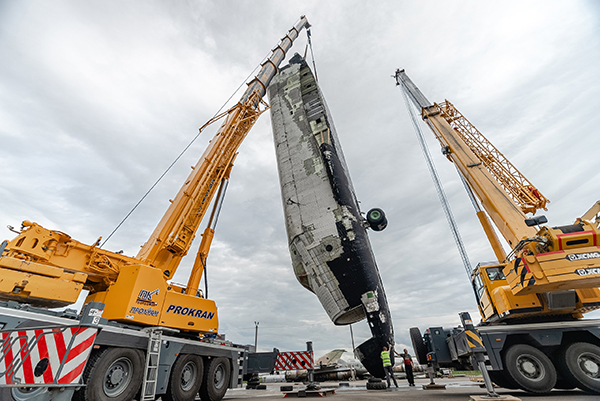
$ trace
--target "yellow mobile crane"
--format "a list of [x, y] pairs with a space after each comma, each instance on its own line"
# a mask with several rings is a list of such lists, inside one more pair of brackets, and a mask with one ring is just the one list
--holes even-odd
[[[305, 17], [285, 36], [250, 84], [239, 102], [232, 108], [210, 120], [205, 126], [221, 118], [225, 120], [174, 199], [158, 225], [136, 257], [130, 257], [98, 248], [101, 240], [92, 245], [82, 244], [64, 233], [49, 229], [25, 220], [17, 237], [3, 245], [0, 261], [0, 300], [13, 300], [43, 307], [60, 307], [74, 303], [83, 289], [91, 291], [86, 302], [95, 301], [105, 303], [104, 317], [111, 320], [131, 322], [147, 325], [159, 325], [200, 332], [216, 332], [218, 324], [215, 303], [200, 296], [198, 288], [207, 254], [213, 237], [217, 211], [221, 205], [237, 150], [256, 120], [266, 109], [262, 99], [269, 83], [301, 29], [309, 26]], [[187, 286], [182, 288], [166, 283], [174, 275], [182, 258], [187, 254], [204, 215], [218, 190], [219, 194], [215, 203], [211, 220], [205, 231]]]
[[[445, 329], [441, 327], [430, 327], [422, 337], [418, 328], [409, 329], [414, 347], [421, 363], [430, 362], [449, 367], [469, 366], [473, 347], [485, 347], [488, 356], [486, 367], [493, 381], [502, 387], [519, 388], [536, 393], [545, 393], [554, 388], [578, 388], [600, 394], [600, 320], [582, 320], [584, 313], [600, 308], [600, 218], [600, 201], [572, 224], [561, 226], [540, 226], [548, 220], [542, 215], [527, 217], [541, 209], [545, 210], [549, 200], [508, 161], [450, 102], [430, 103], [403, 70], [396, 70], [396, 82], [419, 111], [441, 145], [442, 153], [455, 165], [476, 208], [477, 215], [497, 258], [496, 262], [480, 264], [469, 273], [483, 322], [477, 327], [480, 339], [465, 341], [465, 328]], [[493, 228], [492, 222], [512, 249], [506, 254]]]
[[[155, 230], [136, 256], [132, 257], [101, 249], [101, 238], [93, 245], [83, 244], [60, 231], [50, 229], [26, 220], [15, 238], [0, 244], [0, 330], [17, 328], [27, 319], [41, 325], [50, 321], [38, 314], [24, 316], [9, 309], [11, 300], [41, 308], [55, 308], [70, 305], [76, 301], [82, 290], [90, 291], [85, 304], [103, 305], [102, 318], [114, 323], [126, 324], [128, 328], [115, 332], [109, 327], [102, 328], [94, 345], [99, 351], [94, 351], [83, 376], [84, 383], [99, 383], [79, 391], [78, 399], [93, 400], [129, 400], [138, 392], [143, 371], [137, 366], [144, 354], [136, 351], [146, 348], [146, 343], [132, 327], [146, 327], [148, 332], [158, 327], [169, 332], [187, 331], [186, 338], [212, 338], [218, 331], [218, 316], [215, 302], [206, 298], [199, 288], [218, 215], [238, 148], [258, 118], [268, 107], [262, 100], [268, 86], [301, 30], [311, 26], [303, 15], [273, 50], [236, 105], [212, 119], [199, 130], [223, 117], [223, 123], [170, 205]], [[204, 400], [221, 399], [227, 387], [234, 384], [232, 372], [237, 365], [237, 348], [202, 347], [201, 342], [189, 343], [172, 339], [173, 346], [162, 355], [160, 374], [150, 372], [160, 350], [149, 346], [146, 355], [146, 372], [156, 388], [142, 395], [152, 401], [157, 393], [172, 401], [184, 401], [194, 399], [199, 389]], [[14, 378], [19, 366], [10, 361], [11, 332], [5, 331], [0, 338], [0, 386], [36, 386], [65, 384], [60, 378], [47, 377], [40, 383], [39, 374]], [[186, 287], [169, 283], [184, 256], [188, 253], [198, 229], [216, 194], [216, 199]], [[32, 348], [39, 342], [38, 333], [33, 333]], [[28, 399], [25, 392], [14, 395], [16, 399]], [[45, 364], [42, 374], [48, 371], [49, 362]], [[119, 344], [129, 344], [128, 348], [115, 346]], [[102, 360], [109, 354], [113, 355], [112, 359]], [[208, 358], [203, 363], [198, 354]], [[77, 383], [79, 376], [71, 377]], [[207, 371], [203, 378], [203, 365]]]
[[[406, 89], [412, 101], [420, 108], [423, 119], [431, 129], [440, 143], [444, 155], [455, 165], [470, 191], [479, 199], [484, 210], [477, 210], [477, 214], [498, 261], [493, 264], [480, 264], [472, 271], [472, 279], [481, 314], [484, 322], [502, 321], [514, 319], [564, 315], [581, 318], [583, 313], [600, 308], [600, 234], [597, 226], [587, 219], [593, 217], [594, 208], [570, 225], [555, 227], [534, 228], [548, 221], [544, 216], [528, 217], [528, 213], [534, 214], [541, 209], [545, 210], [549, 200], [488, 140], [475, 127], [450, 101], [431, 104], [406, 75], [403, 71], [397, 71], [397, 79]], [[490, 219], [512, 249], [510, 253], [506, 254], [491, 224]]]

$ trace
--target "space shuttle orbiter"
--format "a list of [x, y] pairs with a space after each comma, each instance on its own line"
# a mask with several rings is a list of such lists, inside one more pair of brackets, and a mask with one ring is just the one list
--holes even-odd
[[385, 377], [380, 356], [383, 346], [394, 346], [393, 327], [384, 289], [366, 230], [368, 226], [379, 232], [388, 223], [380, 208], [369, 211], [366, 218], [361, 214], [332, 118], [313, 74], [305, 60], [296, 54], [272, 81], [268, 89], [271, 106], [271, 116], [289, 246], [294, 272], [300, 283], [316, 295], [334, 324], [344, 326], [367, 318], [373, 337], [356, 348], [355, 354], [372, 375]]

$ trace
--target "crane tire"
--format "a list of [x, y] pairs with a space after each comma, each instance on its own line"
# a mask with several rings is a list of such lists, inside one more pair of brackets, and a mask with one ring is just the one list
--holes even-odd
[[194, 401], [198, 393], [201, 386], [204, 373], [204, 366], [202, 357], [191, 354], [180, 354], [174, 364], [170, 375], [167, 393], [161, 396], [162, 401]]
[[409, 332], [414, 350], [416, 354], [419, 364], [423, 365], [427, 364], [427, 353], [428, 353], [426, 344], [424, 343], [423, 338], [418, 327], [409, 328]]
[[559, 355], [558, 362], [559, 370], [568, 382], [584, 391], [592, 393], [600, 394], [600, 347], [590, 343], [582, 342], [577, 342], [568, 345], [562, 349]]
[[504, 363], [507, 375], [511, 379], [522, 389], [531, 393], [542, 394], [550, 392], [557, 382], [557, 372], [549, 357], [540, 350], [528, 344], [516, 344], [508, 348], [504, 356]]
[[231, 371], [229, 359], [222, 357], [215, 358], [209, 359], [205, 366], [204, 376], [200, 390], [200, 396], [202, 401], [220, 401], [224, 396], [229, 386], [230, 377]]
[[135, 398], [142, 384], [145, 363], [143, 352], [137, 349], [111, 347], [93, 351], [89, 359], [82, 378], [87, 385], [74, 393], [73, 401], [129, 401]]

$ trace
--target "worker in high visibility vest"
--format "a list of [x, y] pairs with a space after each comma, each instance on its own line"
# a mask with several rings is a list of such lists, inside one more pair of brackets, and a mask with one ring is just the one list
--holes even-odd
[[384, 370], [386, 375], [387, 385], [388, 389], [390, 386], [390, 375], [396, 387], [398, 387], [398, 385], [393, 373], [393, 369], [388, 349], [385, 345], [381, 354]]

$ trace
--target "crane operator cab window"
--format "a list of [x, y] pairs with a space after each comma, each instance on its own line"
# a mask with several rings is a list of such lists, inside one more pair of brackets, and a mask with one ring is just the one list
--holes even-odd
[[472, 283], [474, 288], [478, 304], [480, 302], [484, 291], [484, 287], [479, 272], [478, 272], [474, 275]]
[[503, 266], [500, 266], [496, 267], [491, 267], [486, 269], [487, 274], [489, 279], [492, 281], [505, 280], [506, 278], [503, 272]]

